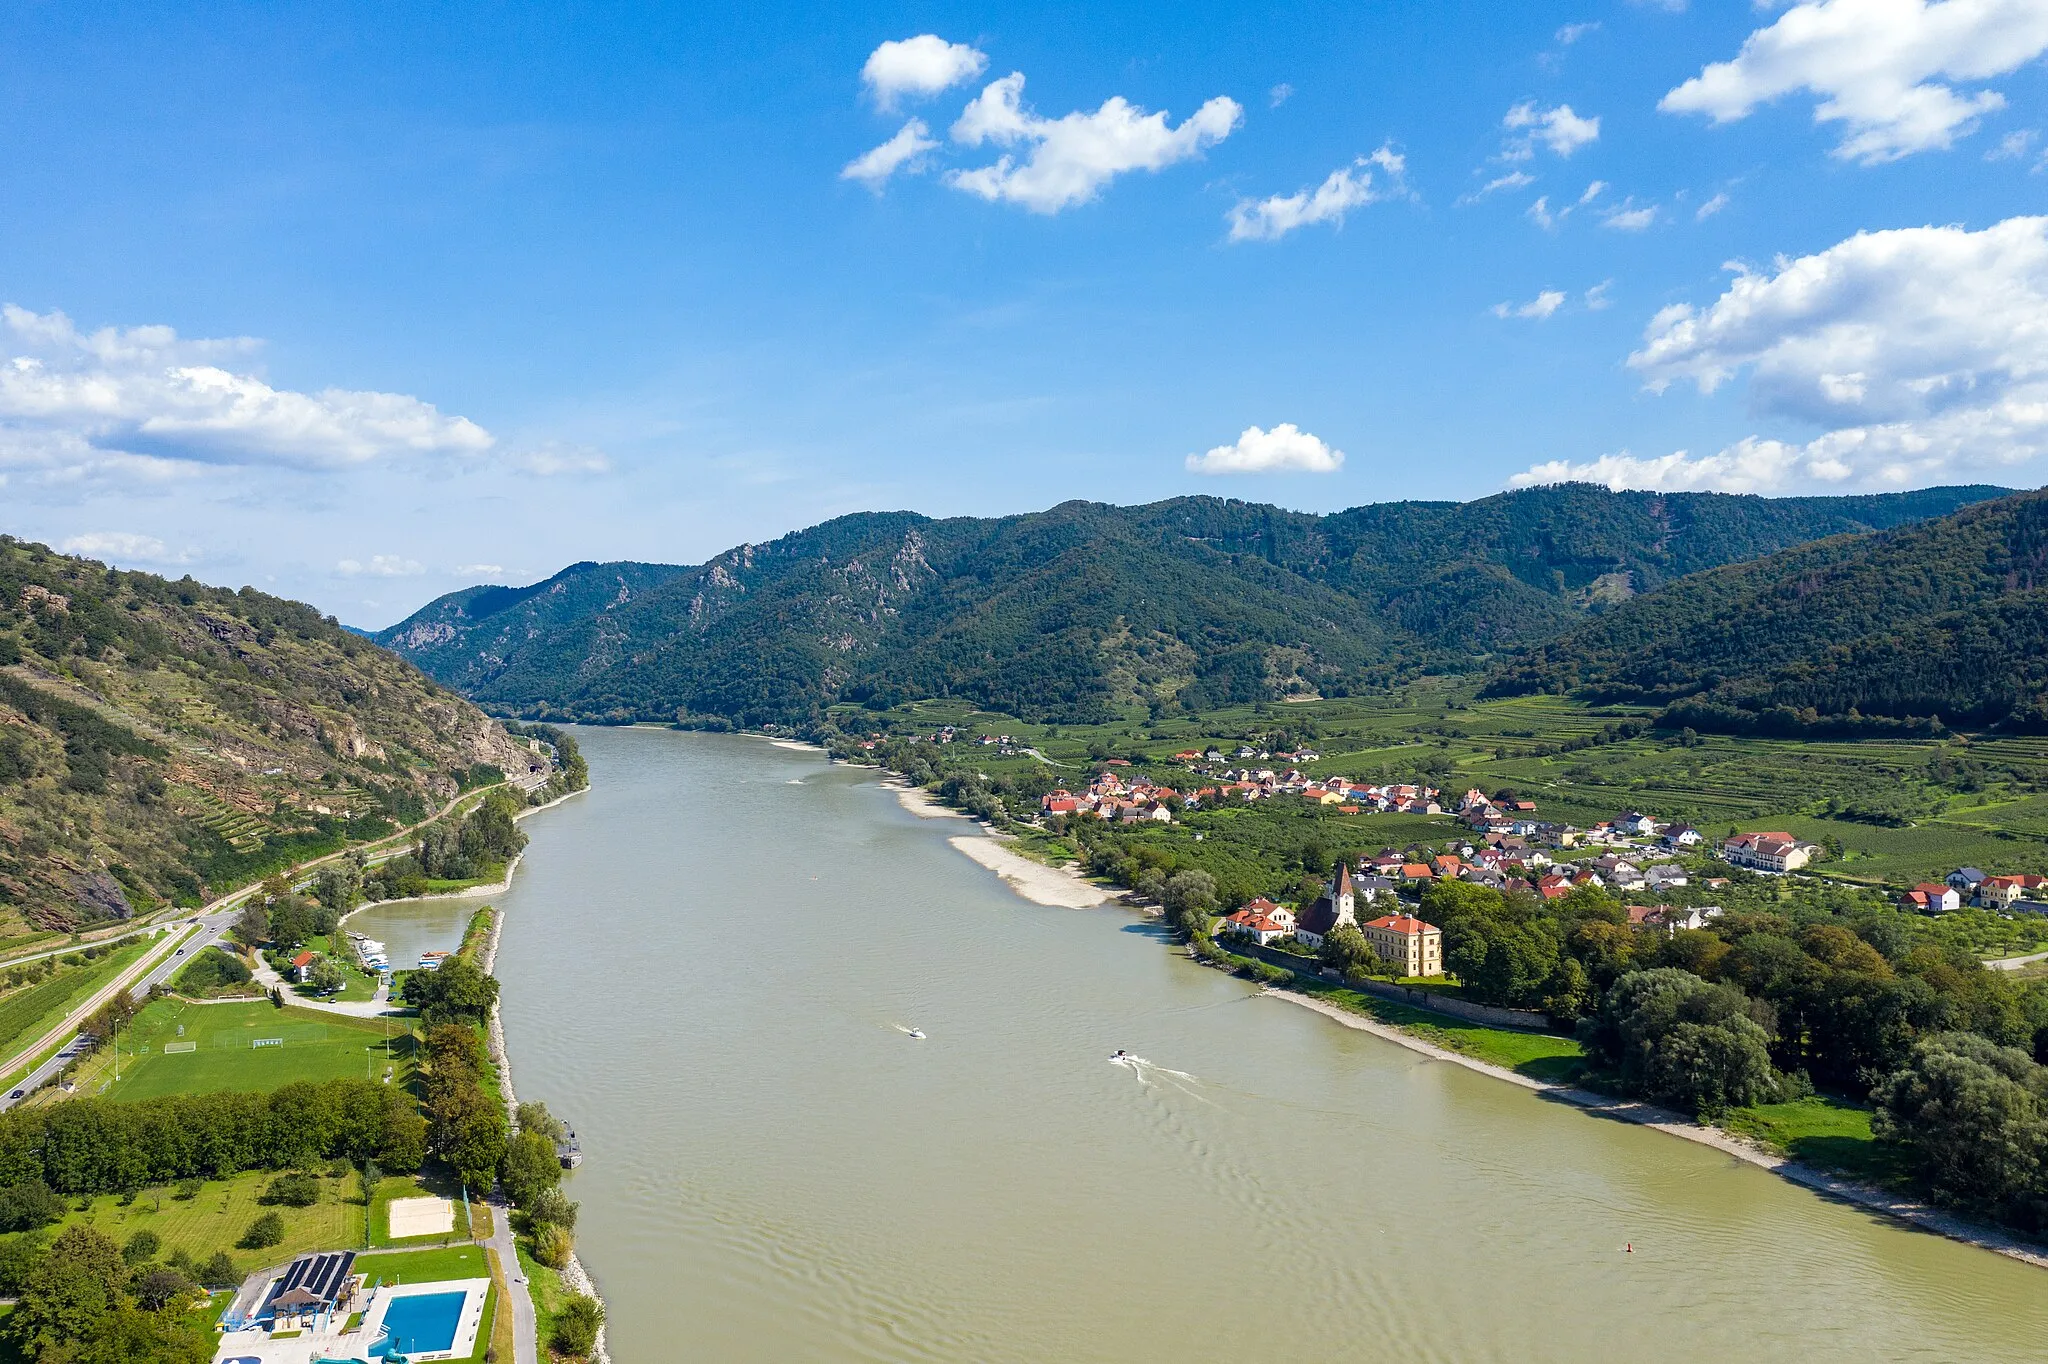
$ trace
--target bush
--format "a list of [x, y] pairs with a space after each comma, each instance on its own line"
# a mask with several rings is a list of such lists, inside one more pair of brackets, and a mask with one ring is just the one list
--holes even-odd
[[602, 1304], [594, 1298], [579, 1295], [568, 1300], [557, 1314], [550, 1345], [557, 1353], [573, 1356], [586, 1356], [594, 1348], [598, 1331], [604, 1316]]
[[[224, 1251], [219, 1251], [198, 1266], [196, 1277], [201, 1284], [211, 1287], [226, 1287], [235, 1285], [240, 1278], [232, 1258]], [[275, 1218], [275, 1213], [267, 1215]]]
[[311, 1206], [319, 1201], [321, 1189], [318, 1177], [302, 1172], [291, 1172], [277, 1176], [271, 1181], [260, 1200], [263, 1204], [289, 1206], [302, 1208]]
[[577, 1220], [579, 1205], [568, 1198], [559, 1186], [546, 1188], [532, 1200], [525, 1210], [530, 1224], [536, 1228], [548, 1225], [559, 1226], [572, 1232]]
[[203, 1181], [195, 1178], [188, 1178], [179, 1183], [175, 1192], [174, 1197], [179, 1200], [188, 1201], [195, 1199], [203, 1188]]
[[238, 1244], [242, 1249], [264, 1249], [281, 1243], [284, 1238], [285, 1226], [280, 1215], [274, 1211], [262, 1214], [250, 1226]]
[[534, 1239], [534, 1257], [548, 1267], [559, 1270], [565, 1268], [573, 1252], [573, 1238], [567, 1227], [551, 1223], [536, 1228]]
[[138, 1265], [153, 1258], [161, 1248], [161, 1238], [155, 1233], [147, 1229], [136, 1231], [123, 1248], [123, 1258], [131, 1266]]

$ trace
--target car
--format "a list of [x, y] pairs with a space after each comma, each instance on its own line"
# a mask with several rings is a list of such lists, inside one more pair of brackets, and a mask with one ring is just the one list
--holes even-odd
[[24, 1089], [15, 1089], [9, 1096], [10, 1101], [14, 1100], [18, 1100], [24, 1097], [26, 1092]]
[[185, 955], [186, 949], [180, 948], [174, 953], [174, 957]]

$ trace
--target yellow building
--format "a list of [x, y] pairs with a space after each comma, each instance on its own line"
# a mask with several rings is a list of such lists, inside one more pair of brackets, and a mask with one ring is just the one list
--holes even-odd
[[1363, 925], [1361, 930], [1378, 958], [1399, 968], [1404, 976], [1421, 978], [1443, 974], [1441, 929], [1408, 915], [1396, 914], [1384, 916]]

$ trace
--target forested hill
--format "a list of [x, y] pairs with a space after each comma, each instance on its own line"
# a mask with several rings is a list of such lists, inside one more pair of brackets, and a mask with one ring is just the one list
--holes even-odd
[[1722, 731], [1791, 734], [1932, 731], [1935, 723], [2048, 730], [2048, 490], [1973, 505], [1950, 515], [1875, 535], [1831, 539], [1697, 576], [1624, 604], [1503, 667], [1488, 681], [1489, 694], [1575, 690], [1599, 699], [1670, 703], [1669, 720]]
[[1474, 658], [1553, 637], [1611, 603], [1697, 571], [1829, 535], [1892, 527], [2001, 493], [1978, 486], [1865, 497], [1777, 499], [1711, 494], [1652, 495], [1568, 485], [1509, 493], [1470, 503], [1390, 503], [1319, 516], [1218, 498], [1183, 498], [1129, 509], [1075, 501], [1029, 516], [935, 520], [907, 512], [854, 514], [683, 570], [640, 564], [579, 565], [530, 589], [475, 588], [443, 598], [376, 637], [485, 704], [526, 715], [799, 724], [832, 702], [956, 694], [1024, 717], [1093, 720], [1130, 703], [1191, 710], [1252, 698], [1345, 693], [1425, 665], [1470, 667]]
[[31, 928], [67, 929], [170, 902], [193, 904], [212, 891], [416, 819], [463, 788], [528, 766], [529, 752], [498, 724], [400, 659], [296, 602], [109, 568], [0, 536], [0, 943]]

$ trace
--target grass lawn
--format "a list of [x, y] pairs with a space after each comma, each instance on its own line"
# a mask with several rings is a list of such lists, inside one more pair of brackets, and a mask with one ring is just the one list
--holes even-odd
[[[124, 1208], [116, 1194], [92, 1199], [83, 1211], [70, 1211], [52, 1234], [74, 1224], [90, 1225], [122, 1245], [139, 1230], [151, 1230], [162, 1240], [161, 1258], [181, 1249], [202, 1262], [217, 1251], [227, 1251], [241, 1270], [281, 1263], [309, 1250], [354, 1248], [363, 1244], [363, 1213], [358, 1180], [353, 1173], [338, 1179], [321, 1177], [321, 1200], [308, 1208], [266, 1207], [257, 1202], [274, 1175], [270, 1172], [250, 1172], [225, 1180], [203, 1182], [197, 1195], [189, 1200], [176, 1197], [174, 1188], [149, 1189]], [[279, 1214], [286, 1232], [281, 1244], [260, 1250], [243, 1250], [236, 1245], [256, 1218], [271, 1210]]]
[[[473, 1233], [466, 1216], [459, 1186], [451, 1176], [441, 1173], [418, 1176], [386, 1176], [380, 1180], [372, 1200], [370, 1245], [376, 1248], [431, 1247], [473, 1240]], [[454, 1207], [454, 1228], [451, 1233], [395, 1240], [389, 1235], [389, 1204], [395, 1200], [429, 1195], [449, 1198]]]
[[[118, 1100], [137, 1100], [167, 1094], [223, 1091], [268, 1092], [294, 1080], [382, 1077], [389, 1067], [397, 1084], [405, 1082], [413, 1038], [403, 1022], [358, 1018], [289, 1007], [280, 1009], [267, 1001], [197, 1004], [167, 998], [147, 1005], [121, 1039], [121, 1079], [112, 1084], [112, 1056], [95, 1057], [80, 1077], [80, 1092], [95, 1093], [107, 1082], [106, 1097]], [[278, 1039], [259, 1047], [256, 1041]]]
[[542, 1350], [547, 1351], [554, 1332], [555, 1319], [566, 1303], [576, 1295], [564, 1283], [559, 1272], [542, 1264], [531, 1255], [530, 1238], [521, 1235], [516, 1241], [519, 1263], [527, 1279], [535, 1310], [537, 1339]]
[[102, 958], [79, 967], [64, 967], [48, 980], [21, 989], [0, 1000], [0, 1056], [10, 1055], [56, 1024], [70, 1011], [146, 952], [155, 939], [143, 937], [122, 946]]
[[1299, 976], [1295, 987], [1378, 1021], [1398, 1026], [1427, 1042], [1544, 1082], [1571, 1082], [1582, 1064], [1583, 1052], [1577, 1040], [1553, 1034], [1488, 1027], [1339, 986], [1320, 984]]
[[1809, 1165], [1870, 1183], [1896, 1187], [1909, 1183], [1909, 1174], [1895, 1153], [1877, 1142], [1871, 1132], [1871, 1110], [1840, 1099], [1820, 1096], [1782, 1104], [1758, 1105], [1733, 1111], [1721, 1125], [1730, 1131], [1749, 1137], [1772, 1149]]
[[[489, 1339], [492, 1359], [511, 1360], [515, 1357], [516, 1342], [513, 1326], [513, 1313], [509, 1310], [499, 1310], [494, 1313]], [[502, 1308], [507, 1302], [510, 1289], [510, 1281], [495, 1249], [487, 1249], [487, 1259], [493, 1284], [494, 1301]]]
[[415, 1283], [489, 1277], [483, 1246], [463, 1245], [425, 1250], [373, 1251], [359, 1255], [356, 1268], [379, 1282]]

